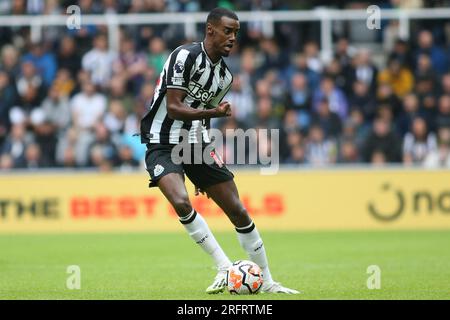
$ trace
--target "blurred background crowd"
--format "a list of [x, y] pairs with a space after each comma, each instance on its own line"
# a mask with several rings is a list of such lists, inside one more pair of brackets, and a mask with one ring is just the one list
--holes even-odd
[[[226, 61], [234, 75], [233, 87], [225, 99], [232, 103], [233, 117], [213, 121], [212, 126], [222, 129], [225, 135], [232, 133], [231, 129], [279, 129], [280, 162], [286, 164], [327, 165], [337, 163], [399, 163], [432, 167], [450, 167], [450, 23], [445, 20], [419, 20], [411, 22], [411, 38], [406, 41], [398, 38], [398, 22], [383, 21], [381, 30], [376, 32], [361, 26], [360, 22], [343, 22], [333, 24], [333, 56], [325, 60], [320, 53], [320, 25], [316, 22], [276, 23], [273, 37], [265, 37], [260, 23], [242, 23], [238, 43]], [[199, 39], [184, 39], [183, 25], [121, 26], [119, 52], [109, 51], [107, 30], [106, 26], [82, 25], [81, 29], [69, 30], [63, 27], [44, 27], [42, 41], [35, 43], [30, 42], [30, 27], [0, 27], [0, 169], [25, 168], [96, 168], [107, 171], [112, 169], [129, 170], [142, 165], [146, 147], [133, 134], [139, 132], [139, 123], [152, 98], [156, 80], [169, 53], [181, 43], [203, 40], [203, 25], [199, 25]], [[293, 1], [259, 0], [230, 1], [180, 0], [84, 0], [78, 1], [0, 0], [0, 15], [63, 14], [70, 4], [79, 4], [82, 14], [175, 12], [207, 11], [219, 5], [236, 10], [272, 10], [313, 9], [326, 4], [336, 8], [366, 8], [371, 4], [377, 4], [382, 8], [410, 8], [450, 6], [449, 1], [396, 0], [368, 3], [353, 1], [308, 1], [308, 5]], [[269, 153], [271, 136], [259, 136], [257, 143]], [[226, 160], [236, 156], [230, 145], [225, 144], [222, 153]]]

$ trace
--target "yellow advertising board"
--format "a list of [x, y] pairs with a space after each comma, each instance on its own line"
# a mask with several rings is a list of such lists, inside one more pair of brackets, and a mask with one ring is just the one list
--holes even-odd
[[[450, 229], [450, 171], [438, 170], [434, 171], [394, 169], [376, 170], [357, 169], [353, 170], [318, 170], [282, 171], [275, 175], [260, 175], [258, 171], [237, 171], [235, 175], [241, 198], [260, 230], [351, 230], [428, 229]], [[2, 175], [0, 186], [0, 233], [41, 233], [86, 232], [179, 231], [183, 230], [173, 210], [157, 188], [148, 189], [148, 178], [146, 172], [129, 174], [112, 173], [108, 174], [79, 173], [75, 174], [38, 174]], [[221, 210], [209, 199], [202, 195], [195, 197], [193, 185], [186, 183], [194, 208], [204, 216], [213, 230], [222, 231], [233, 230], [232, 225]]]

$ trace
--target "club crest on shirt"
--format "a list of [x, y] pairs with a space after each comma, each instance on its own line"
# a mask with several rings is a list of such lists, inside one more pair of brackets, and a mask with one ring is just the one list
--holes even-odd
[[224, 85], [224, 80], [225, 79], [221, 78], [218, 84], [218, 87], [221, 89], [223, 89]]
[[154, 173], [155, 177], [160, 175], [164, 170], [164, 167], [158, 164], [157, 164], [154, 169]]
[[182, 73], [184, 70], [184, 65], [182, 61], [178, 60], [178, 62], [177, 60], [174, 66], [174, 69], [175, 73]]

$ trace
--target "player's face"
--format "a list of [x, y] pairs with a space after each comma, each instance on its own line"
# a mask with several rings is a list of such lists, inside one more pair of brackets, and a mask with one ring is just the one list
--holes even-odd
[[225, 16], [220, 19], [222, 20], [216, 25], [212, 26], [213, 31], [214, 30], [212, 38], [213, 39], [214, 47], [220, 52], [221, 56], [228, 56], [233, 46], [237, 40], [237, 35], [240, 27], [239, 21]]

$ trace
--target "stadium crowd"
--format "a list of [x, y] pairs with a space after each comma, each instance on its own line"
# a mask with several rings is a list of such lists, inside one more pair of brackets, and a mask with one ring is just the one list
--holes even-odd
[[[321, 58], [316, 29], [311, 27], [311, 37], [298, 40], [294, 24], [278, 24], [274, 38], [265, 38], [260, 24], [243, 24], [239, 41], [226, 61], [234, 75], [234, 82], [226, 98], [232, 104], [233, 117], [214, 120], [211, 124], [229, 135], [235, 129], [279, 129], [280, 162], [286, 164], [326, 165], [336, 163], [400, 163], [433, 167], [450, 167], [450, 37], [445, 33], [444, 26], [417, 25], [417, 31], [408, 42], [394, 37], [382, 63], [376, 63], [370, 49], [354, 45], [346, 36], [337, 37], [332, 58], [327, 61]], [[38, 43], [30, 42], [29, 28], [0, 27], [0, 169], [25, 168], [96, 168], [107, 171], [113, 169], [127, 170], [141, 166], [146, 149], [133, 134], [139, 132], [139, 123], [152, 98], [156, 81], [171, 50], [180, 44], [195, 39], [183, 39], [183, 30], [176, 26], [125, 26], [121, 28], [119, 52], [109, 51], [105, 26], [84, 25], [78, 30], [44, 27], [43, 40]], [[217, 5], [233, 7], [233, 1], [178, 1], [170, 0], [136, 1], [106, 0], [102, 1], [82, 0], [79, 4], [83, 13], [103, 13], [113, 11], [119, 13], [208, 10]], [[0, 1], [0, 14], [60, 14], [72, 1]], [[277, 9], [281, 1], [248, 1], [239, 1], [238, 9]], [[270, 152], [270, 137], [259, 136], [255, 142]], [[235, 152], [226, 143], [221, 153], [228, 162]]]

